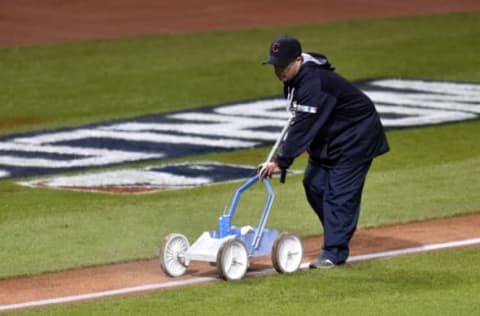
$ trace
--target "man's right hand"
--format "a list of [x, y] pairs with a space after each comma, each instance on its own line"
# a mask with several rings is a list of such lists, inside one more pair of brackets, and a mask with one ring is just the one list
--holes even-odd
[[257, 169], [257, 172], [261, 181], [266, 177], [270, 177], [273, 173], [279, 170], [279, 168], [276, 162], [266, 162], [261, 164], [260, 164]]

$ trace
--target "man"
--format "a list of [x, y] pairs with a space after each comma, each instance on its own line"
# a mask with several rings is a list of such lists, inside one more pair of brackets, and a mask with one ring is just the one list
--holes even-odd
[[295, 116], [288, 130], [287, 136], [279, 152], [273, 162], [263, 164], [259, 170], [261, 180], [279, 169], [285, 171], [299, 155], [307, 150], [309, 159], [305, 172], [303, 182], [307, 200], [320, 219], [324, 232], [324, 241], [321, 255], [310, 264], [310, 268], [328, 268], [345, 263], [349, 255], [349, 243], [356, 229], [359, 217], [361, 197], [365, 180], [373, 158], [387, 152], [389, 148], [384, 130], [373, 102], [361, 91], [348, 81], [335, 72], [325, 56], [317, 53], [302, 53], [301, 44], [297, 39], [287, 36], [282, 36], [273, 40], [270, 46], [269, 57], [263, 64], [272, 64], [276, 75], [284, 84], [284, 94], [291, 102], [291, 107]]

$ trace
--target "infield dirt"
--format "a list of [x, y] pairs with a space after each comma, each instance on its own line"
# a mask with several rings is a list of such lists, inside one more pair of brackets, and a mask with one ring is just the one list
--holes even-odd
[[77, 0], [69, 1], [47, 0], [18, 0], [14, 1], [0, 1], [0, 46], [26, 45], [36, 43], [57, 42], [69, 40], [97, 39], [160, 34], [173, 34], [181, 32], [194, 32], [282, 25], [314, 23], [343, 20], [445, 13], [480, 10], [480, 0], [417, 0], [395, 1], [373, 0], [338, 0], [334, 1], [302, 0], [291, 1], [273, 0], [245, 0], [241, 1], [227, 0], [209, 0], [208, 2], [191, 0], [164, 1], [148, 0]]

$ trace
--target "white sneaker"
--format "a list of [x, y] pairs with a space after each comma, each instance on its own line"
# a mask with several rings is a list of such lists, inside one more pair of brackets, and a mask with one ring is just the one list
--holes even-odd
[[309, 268], [314, 269], [327, 269], [332, 268], [336, 265], [329, 259], [322, 259], [320, 257], [313, 261], [309, 264]]

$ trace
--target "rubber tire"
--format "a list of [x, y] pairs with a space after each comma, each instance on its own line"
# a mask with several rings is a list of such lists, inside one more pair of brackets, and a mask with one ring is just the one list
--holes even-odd
[[292, 273], [298, 270], [303, 260], [303, 245], [301, 239], [294, 234], [287, 232], [282, 232], [277, 238], [274, 243], [272, 247], [272, 252], [271, 257], [274, 269], [279, 273]]
[[[217, 255], [217, 260], [216, 265], [219, 272], [221, 278], [232, 281], [242, 279], [245, 275], [247, 271], [249, 264], [249, 258], [247, 249], [243, 241], [236, 239], [232, 239], [225, 242], [220, 248]], [[232, 272], [232, 269], [235, 265], [235, 268]]]
[[178, 277], [184, 275], [187, 271], [189, 263], [186, 259], [186, 254], [190, 246], [188, 239], [184, 235], [177, 233], [171, 233], [165, 237], [159, 250], [160, 266], [164, 273], [171, 277]]

